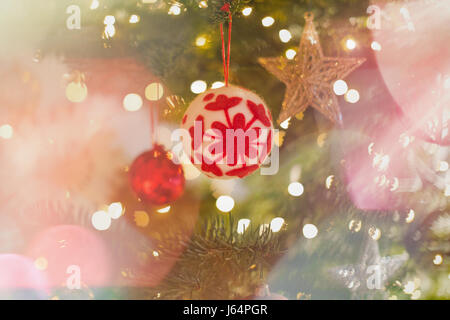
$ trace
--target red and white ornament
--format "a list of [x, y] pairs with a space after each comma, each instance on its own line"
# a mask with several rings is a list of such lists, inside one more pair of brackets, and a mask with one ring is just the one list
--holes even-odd
[[273, 139], [273, 126], [271, 114], [263, 100], [257, 95], [249, 90], [234, 86], [227, 86], [216, 89], [211, 89], [197, 96], [187, 109], [182, 119], [181, 127], [190, 133], [184, 140], [184, 150], [194, 165], [209, 177], [214, 178], [228, 179], [236, 177], [243, 178], [259, 168], [271, 151]]

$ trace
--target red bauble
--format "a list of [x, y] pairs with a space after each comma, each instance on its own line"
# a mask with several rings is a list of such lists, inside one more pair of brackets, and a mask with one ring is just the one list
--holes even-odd
[[171, 159], [171, 154], [166, 151], [161, 145], [155, 145], [153, 149], [145, 152], [137, 157], [131, 166], [130, 171], [130, 182], [132, 188], [139, 198], [146, 202], [156, 205], [161, 205], [166, 204], [175, 200], [181, 196], [184, 190], [185, 179], [181, 164], [174, 163]]

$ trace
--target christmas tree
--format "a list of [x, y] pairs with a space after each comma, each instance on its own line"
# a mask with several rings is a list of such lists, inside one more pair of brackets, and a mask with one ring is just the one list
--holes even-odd
[[448, 46], [450, 5], [444, 1], [270, 0], [61, 0], [55, 1], [3, 0], [0, 5], [0, 38], [3, 44], [0, 56], [0, 176], [0, 292], [1, 298], [62, 299], [439, 299], [450, 299], [449, 127], [450, 71]]

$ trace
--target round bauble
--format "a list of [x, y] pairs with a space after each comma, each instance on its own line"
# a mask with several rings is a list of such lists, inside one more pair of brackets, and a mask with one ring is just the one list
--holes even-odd
[[136, 158], [131, 166], [129, 170], [131, 187], [140, 199], [148, 203], [155, 205], [161, 205], [169, 203], [175, 200], [181, 196], [184, 190], [185, 179], [181, 164], [177, 164], [172, 161], [172, 154], [168, 152], [160, 145], [155, 145], [152, 150], [144, 152]]
[[227, 179], [236, 177], [243, 178], [259, 168], [271, 151], [273, 140], [273, 126], [271, 114], [263, 100], [257, 95], [249, 90], [234, 86], [227, 86], [216, 89], [211, 89], [197, 96], [187, 109], [182, 119], [181, 127], [190, 133], [184, 137], [184, 150], [191, 161], [197, 168], [211, 178]]

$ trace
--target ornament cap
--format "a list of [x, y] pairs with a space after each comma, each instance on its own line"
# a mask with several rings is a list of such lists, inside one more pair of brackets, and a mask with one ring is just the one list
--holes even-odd
[[314, 17], [314, 16], [313, 12], [308, 11], [304, 13], [304, 17], [305, 21], [313, 21]]

